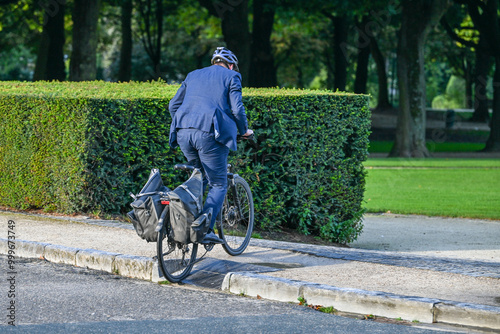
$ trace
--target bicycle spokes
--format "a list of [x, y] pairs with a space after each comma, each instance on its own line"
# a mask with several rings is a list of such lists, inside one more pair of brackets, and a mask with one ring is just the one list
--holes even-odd
[[158, 263], [163, 273], [168, 280], [172, 282], [178, 282], [185, 278], [189, 274], [196, 259], [198, 244], [182, 244], [175, 241], [169, 236], [165, 237], [166, 231], [168, 229], [163, 229], [160, 233], [157, 244], [158, 249], [157, 253], [162, 255], [158, 259]]
[[223, 247], [229, 255], [239, 255], [245, 250], [250, 240], [253, 227], [254, 212], [253, 211], [253, 198], [248, 184], [240, 177], [235, 175], [225, 200], [221, 217], [218, 221], [221, 230], [219, 234], [226, 242]]

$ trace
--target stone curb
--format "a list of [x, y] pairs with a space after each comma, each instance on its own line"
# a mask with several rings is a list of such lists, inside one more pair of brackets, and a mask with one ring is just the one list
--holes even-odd
[[241, 273], [226, 273], [222, 286], [222, 290], [235, 294], [242, 294], [253, 297], [258, 297], [285, 302], [299, 303], [298, 298], [303, 298], [309, 305], [321, 305], [327, 307], [333, 306], [337, 311], [361, 314], [371, 314], [391, 318], [399, 318], [410, 321], [418, 320], [423, 323], [442, 323], [489, 328], [494, 329], [500, 329], [500, 307], [462, 303], [429, 298], [402, 296], [389, 293], [346, 288], [342, 288], [263, 275], [245, 272]]
[[485, 305], [469, 304], [464, 303], [443, 301], [435, 306], [434, 316], [435, 315], [436, 322], [452, 324], [456, 324], [468, 326], [477, 326], [500, 330], [500, 307], [497, 307]]
[[[15, 240], [17, 241], [12, 241], [11, 246], [15, 247], [11, 249], [17, 257], [26, 257], [39, 258], [43, 258], [44, 250], [46, 246], [51, 245], [47, 243], [41, 243], [37, 242], [20, 240]], [[8, 239], [0, 238], [0, 254], [8, 254], [9, 248]]]
[[85, 249], [79, 250], [76, 254], [76, 266], [81, 267], [86, 267], [90, 269], [100, 270], [111, 273], [113, 272], [113, 264], [116, 257], [121, 254], [102, 251], [91, 249]]
[[18, 239], [13, 242], [15, 248], [9, 249], [8, 239], [0, 238], [0, 254], [9, 255], [9, 250], [14, 251], [15, 257], [32, 258], [41, 258], [51, 262], [65, 264], [108, 272], [123, 276], [156, 282], [165, 281], [165, 279], [159, 275], [158, 267], [153, 259], [146, 257], [127, 255], [91, 249], [80, 249], [52, 244], [21, 240]]
[[[424, 323], [445, 323], [449, 324], [481, 327], [493, 329], [500, 329], [500, 307], [455, 302], [436, 299], [402, 296], [388, 293], [337, 287], [287, 279], [246, 272], [231, 272], [226, 275], [222, 284], [222, 290], [227, 292], [255, 297], [259, 296], [266, 299], [287, 302], [298, 303], [298, 297], [303, 298], [309, 304], [313, 305], [332, 306], [338, 311], [361, 314], [371, 314], [391, 318], [399, 318], [410, 321], [417, 320]], [[8, 239], [0, 238], [0, 254], [8, 255], [13, 249], [16, 257], [41, 258], [51, 262], [67, 264], [99, 270], [128, 277], [155, 282], [166, 281], [159, 273], [157, 263], [153, 259], [146, 257], [119, 254], [91, 249], [80, 249], [38, 242], [19, 240], [14, 241], [14, 248], [9, 248]]]
[[[76, 255], [79, 250], [76, 248], [69, 247], [57, 245], [49, 244], [44, 247], [43, 256], [47, 261], [56, 263], [67, 264], [75, 266], [76, 264]], [[19, 243], [24, 244], [21, 240]], [[16, 244], [17, 247], [17, 241]]]
[[136, 278], [144, 280], [151, 281], [152, 278], [153, 262], [151, 258], [135, 256], [131, 255], [118, 255], [115, 259], [113, 263], [113, 273], [123, 276]]

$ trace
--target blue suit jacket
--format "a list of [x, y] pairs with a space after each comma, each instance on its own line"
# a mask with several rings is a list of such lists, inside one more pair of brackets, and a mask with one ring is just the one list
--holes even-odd
[[241, 75], [237, 72], [218, 65], [212, 65], [189, 73], [174, 97], [169, 104], [169, 109], [172, 119], [169, 142], [172, 147], [177, 147], [177, 130], [184, 128], [193, 128], [208, 132], [214, 131], [216, 140], [232, 150], [236, 150], [236, 137], [238, 132], [242, 134], [246, 133], [248, 126], [245, 110], [242, 101]]

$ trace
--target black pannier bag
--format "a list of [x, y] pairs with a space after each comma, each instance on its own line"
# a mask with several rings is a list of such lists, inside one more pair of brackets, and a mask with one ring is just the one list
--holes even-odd
[[207, 213], [202, 214], [203, 204], [203, 178], [200, 169], [194, 169], [193, 173], [187, 181], [168, 193], [170, 204], [170, 220], [172, 237], [178, 242], [183, 243], [198, 243], [202, 241], [207, 232], [211, 218], [211, 211]]
[[160, 216], [164, 207], [161, 203], [160, 192], [165, 193], [169, 191], [169, 189], [163, 185], [160, 173], [158, 169], [152, 169], [147, 182], [139, 194], [132, 196], [134, 200], [130, 205], [134, 209], [127, 214], [130, 219], [131, 220], [136, 231], [139, 236], [149, 242], [156, 242], [158, 234], [156, 230]]

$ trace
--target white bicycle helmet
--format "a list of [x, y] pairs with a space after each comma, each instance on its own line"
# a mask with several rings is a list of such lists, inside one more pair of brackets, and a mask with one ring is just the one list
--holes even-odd
[[224, 47], [217, 47], [213, 54], [211, 62], [212, 65], [222, 61], [227, 63], [229, 64], [233, 64], [236, 71], [239, 72], [238, 64], [238, 60], [234, 53]]

